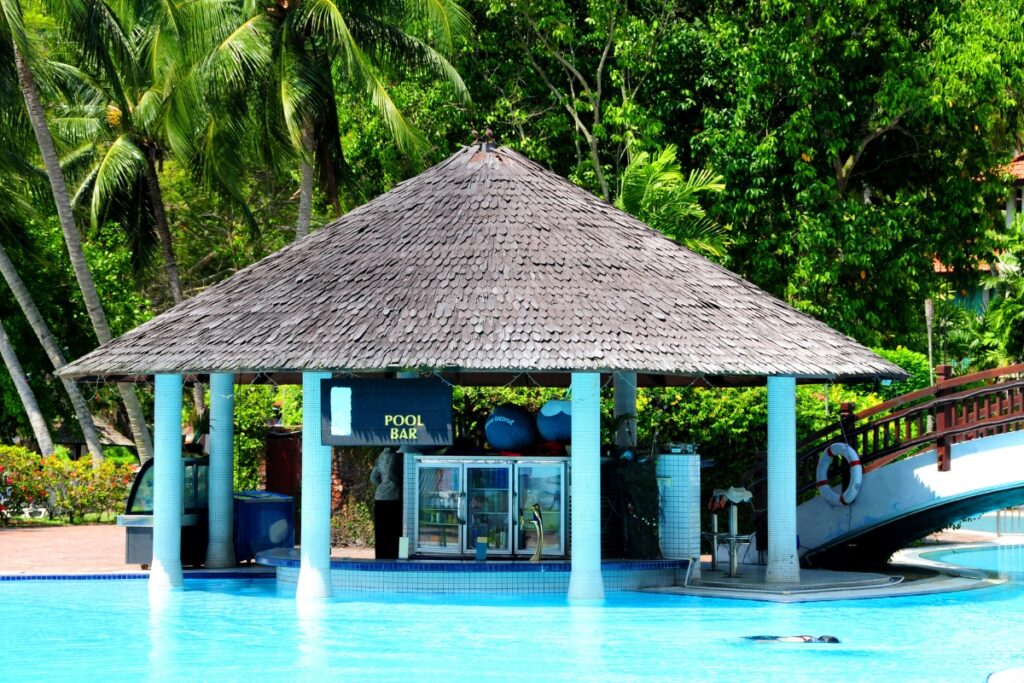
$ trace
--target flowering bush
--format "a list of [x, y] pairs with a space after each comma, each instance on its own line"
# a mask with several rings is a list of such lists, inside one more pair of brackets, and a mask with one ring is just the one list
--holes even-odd
[[44, 478], [41, 471], [40, 456], [24, 448], [13, 446], [0, 446], [0, 524], [7, 524], [12, 517], [20, 516], [24, 508], [37, 505], [45, 506], [48, 493], [43, 482]]
[[0, 446], [0, 524], [7, 524], [12, 518], [21, 516], [23, 509], [32, 506], [47, 508], [50, 518], [65, 517], [70, 523], [81, 522], [88, 513], [100, 514], [113, 512], [123, 506], [133, 478], [133, 466], [104, 461], [99, 468], [94, 468], [88, 457], [76, 461], [57, 455], [42, 458], [37, 454], [20, 447]]
[[112, 512], [123, 506], [133, 477], [130, 466], [104, 461], [99, 468], [94, 468], [90, 460], [84, 458], [76, 461], [51, 456], [43, 460], [43, 471], [47, 478], [47, 486], [52, 495], [52, 505], [51, 516], [65, 517], [70, 523], [81, 522], [87, 513], [103, 514]]

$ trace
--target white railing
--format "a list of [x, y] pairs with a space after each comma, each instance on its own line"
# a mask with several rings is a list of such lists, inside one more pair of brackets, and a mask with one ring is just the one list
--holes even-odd
[[996, 518], [996, 534], [999, 536], [1024, 534], [1024, 506], [1015, 506], [997, 511]]

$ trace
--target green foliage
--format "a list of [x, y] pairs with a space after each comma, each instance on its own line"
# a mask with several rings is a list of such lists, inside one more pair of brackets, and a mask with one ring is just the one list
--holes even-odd
[[897, 365], [906, 371], [910, 375], [907, 379], [893, 383], [888, 386], [881, 386], [878, 392], [883, 401], [929, 386], [931, 382], [931, 369], [926, 355], [901, 347], [894, 349], [885, 349], [877, 348], [872, 350], [885, 359]]
[[675, 146], [670, 145], [656, 155], [641, 152], [635, 155], [622, 174], [621, 187], [615, 202], [617, 207], [637, 217], [651, 227], [663, 233], [689, 249], [708, 256], [721, 258], [725, 256], [728, 243], [727, 231], [706, 215], [698, 200], [700, 195], [707, 193], [721, 193], [724, 189], [721, 177], [709, 170], [693, 171], [685, 179], [677, 159]]
[[862, 341], [875, 345], [920, 332], [920, 302], [940, 288], [932, 264], [934, 256], [951, 268], [957, 289], [974, 275], [978, 261], [991, 252], [987, 232], [993, 226], [1003, 181], [990, 171], [1004, 162], [1021, 126], [1019, 98], [1013, 96], [1024, 65], [1021, 5], [1003, 0], [930, 5], [904, 0], [867, 4], [854, 1], [796, 7], [783, 0], [770, 0], [756, 4], [714, 6], [701, 38], [705, 56], [702, 80], [704, 127], [694, 140], [698, 153], [725, 177], [727, 188], [710, 213], [734, 226], [735, 245], [729, 256], [732, 267], [762, 287]]
[[119, 465], [139, 465], [139, 460], [135, 453], [131, 450], [127, 448], [119, 446], [109, 446], [104, 449], [104, 460]]
[[69, 460], [54, 456], [42, 459], [42, 471], [46, 488], [50, 497], [49, 513], [51, 518], [62, 517], [72, 524], [83, 522], [87, 514], [108, 515], [124, 507], [133, 477], [133, 467], [104, 460], [98, 468], [94, 468], [89, 459]]
[[362, 501], [352, 501], [342, 505], [340, 509], [333, 512], [331, 520], [331, 540], [333, 546], [361, 546], [372, 545], [374, 541], [374, 528], [372, 508], [372, 502], [368, 504]]
[[[708, 489], [738, 485], [744, 481], [744, 474], [756, 462], [756, 453], [767, 450], [767, 391], [765, 387], [748, 388], [643, 388], [638, 393], [638, 453], [640, 457], [658, 453], [669, 442], [693, 442], [702, 456], [714, 460], [714, 467], [703, 475], [702, 485]], [[841, 385], [810, 385], [797, 387], [797, 439], [837, 422], [840, 403], [853, 402], [857, 411], [881, 402], [875, 393]]]
[[332, 544], [342, 546], [355, 546], [372, 545], [374, 540], [373, 514], [375, 489], [370, 480], [370, 475], [380, 448], [361, 447], [359, 448], [335, 448], [332, 452], [332, 471], [338, 485], [336, 489], [337, 497], [332, 500]]
[[22, 508], [32, 506], [46, 508], [51, 519], [62, 517], [72, 524], [83, 521], [86, 515], [93, 514], [101, 516], [123, 508], [133, 476], [133, 467], [106, 460], [96, 469], [88, 458], [73, 461], [58, 454], [42, 458], [36, 454], [19, 447], [0, 446], [0, 523], [8, 523], [12, 517], [19, 516]]
[[267, 385], [237, 385], [235, 389], [234, 478], [235, 489], [239, 491], [263, 489], [262, 467], [265, 457], [265, 441], [270, 419], [274, 413], [275, 387]]
[[279, 404], [280, 420], [281, 425], [286, 427], [295, 426], [301, 426], [302, 422], [302, 390], [300, 386], [285, 385], [280, 387], [279, 386], [277, 403]]
[[11, 446], [0, 446], [0, 524], [7, 525], [12, 518], [20, 516], [23, 508], [42, 505], [47, 495], [41, 470], [39, 455], [21, 447]]

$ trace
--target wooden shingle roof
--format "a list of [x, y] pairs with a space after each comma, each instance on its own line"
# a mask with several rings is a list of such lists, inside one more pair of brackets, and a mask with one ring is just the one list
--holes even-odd
[[312, 234], [284, 248], [65, 367], [60, 374], [71, 377], [135, 377], [159, 373], [203, 374], [210, 371], [285, 375], [308, 369], [371, 374], [407, 368], [429, 369], [467, 383], [503, 383], [522, 373], [562, 382], [570, 371], [637, 371], [647, 382], [690, 383], [696, 377], [722, 383], [755, 384], [768, 375], [793, 375], [805, 379], [855, 379], [905, 376], [902, 371], [846, 336], [801, 313], [734, 274], [672, 242], [644, 224], [509, 149], [473, 145]]

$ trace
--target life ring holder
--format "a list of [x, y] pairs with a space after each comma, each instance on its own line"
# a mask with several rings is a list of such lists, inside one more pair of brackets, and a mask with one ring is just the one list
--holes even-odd
[[[863, 479], [863, 468], [856, 450], [848, 444], [842, 442], [838, 442], [830, 445], [823, 450], [819, 457], [816, 472], [816, 483], [820, 494], [831, 507], [840, 507], [852, 504], [855, 500], [861, 488]], [[840, 495], [828, 483], [828, 468], [834, 456], [842, 456], [850, 465], [850, 484]]]

